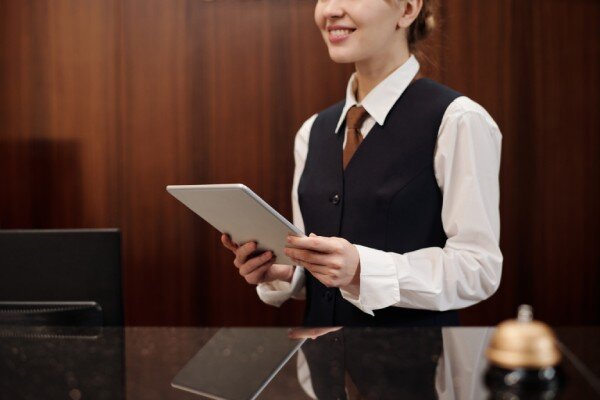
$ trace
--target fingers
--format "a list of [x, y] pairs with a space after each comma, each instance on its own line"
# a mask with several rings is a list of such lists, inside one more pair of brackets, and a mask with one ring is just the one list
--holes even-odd
[[224, 246], [235, 254], [235, 258], [233, 263], [238, 269], [240, 274], [248, 283], [255, 284], [261, 283], [272, 265], [273, 265], [276, 259], [271, 251], [266, 251], [259, 255], [253, 255], [257, 248], [257, 242], [249, 242], [240, 246], [233, 242], [228, 234], [221, 234], [221, 241]]
[[223, 234], [221, 237], [221, 241], [224, 246], [235, 254], [235, 258], [233, 263], [240, 273], [248, 283], [255, 284], [262, 282], [266, 273], [276, 260], [271, 250], [258, 255], [253, 255], [257, 248], [257, 242], [250, 242], [240, 245], [235, 244], [227, 234]]
[[239, 269], [247, 260], [248, 256], [256, 250], [257, 246], [256, 242], [248, 242], [243, 245], [238, 247], [235, 251], [236, 257], [234, 261], [234, 265]]
[[272, 261], [258, 267], [250, 273], [244, 276], [244, 278], [248, 283], [257, 285], [263, 281], [263, 278], [268, 270], [272, 265], [274, 261]]
[[[283, 252], [293, 260], [295, 264], [303, 267], [307, 270], [318, 280], [327, 287], [337, 287], [338, 275], [342, 265], [339, 255], [334, 253], [321, 253], [316, 251], [310, 250], [291, 248], [285, 248]], [[330, 240], [330, 238], [321, 238], [317, 237], [315, 238]]]
[[226, 234], [222, 234], [221, 239], [222, 244], [228, 249], [233, 252], [238, 248], [237, 244], [233, 243], [230, 237]]
[[302, 339], [307, 338], [316, 339], [320, 334], [321, 328], [292, 328], [288, 333], [288, 337], [292, 338], [293, 339]]
[[330, 276], [332, 274], [332, 270], [328, 266], [312, 264], [301, 260], [298, 260], [292, 259], [296, 265], [302, 266], [310, 272], [314, 274], [316, 273], [319, 274], [326, 276]]
[[313, 251], [300, 249], [290, 248], [285, 248], [284, 253], [289, 257], [296, 260], [299, 260], [318, 265], [327, 265], [331, 256], [328, 254], [320, 253]]
[[270, 250], [263, 253], [246, 261], [246, 262], [240, 265], [239, 269], [239, 273], [243, 276], [245, 276], [251, 273], [258, 268], [262, 266], [270, 260], [272, 265], [274, 261], [273, 254]]
[[315, 339], [320, 336], [339, 330], [343, 327], [328, 327], [326, 328], [293, 328], [288, 331], [288, 337], [295, 339], [299, 339], [308, 338]]
[[341, 251], [342, 245], [334, 238], [322, 237], [312, 234], [307, 237], [301, 237], [290, 235], [289, 234], [287, 238], [287, 242], [291, 247], [308, 250], [311, 250], [323, 253], [329, 253]]

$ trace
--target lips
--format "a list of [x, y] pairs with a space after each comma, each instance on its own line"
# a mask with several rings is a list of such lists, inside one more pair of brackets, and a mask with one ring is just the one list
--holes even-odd
[[327, 28], [329, 41], [332, 43], [338, 43], [342, 42], [348, 38], [356, 29], [351, 27], [343, 26], [329, 26]]

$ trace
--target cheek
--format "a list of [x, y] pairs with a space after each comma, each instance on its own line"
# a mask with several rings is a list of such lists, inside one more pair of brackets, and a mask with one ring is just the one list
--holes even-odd
[[314, 21], [322, 37], [326, 44], [327, 44], [327, 34], [325, 30], [326, 23], [326, 19], [320, 9], [319, 5], [315, 8], [314, 17]]
[[361, 38], [363, 40], [362, 45], [373, 50], [381, 46], [385, 46], [394, 42], [397, 34], [395, 27], [395, 24], [389, 21], [381, 21], [378, 26], [369, 26], [369, 28], [365, 29], [364, 34]]
[[317, 2], [314, 13], [314, 19], [316, 26], [321, 30], [324, 25], [324, 18], [322, 13], [320, 9], [319, 2]]

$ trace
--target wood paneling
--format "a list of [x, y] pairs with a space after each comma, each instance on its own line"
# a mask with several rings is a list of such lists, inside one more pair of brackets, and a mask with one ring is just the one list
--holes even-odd
[[114, 1], [96, 1], [86, 2], [57, 0], [52, 2], [0, 1], [0, 137], [2, 157], [0, 161], [0, 181], [10, 189], [2, 192], [0, 199], [0, 227], [36, 227], [40, 228], [119, 225], [119, 206], [117, 178], [119, 171], [117, 124], [117, 58], [118, 40]]
[[[292, 301], [277, 309], [263, 305], [231, 264], [231, 256], [220, 246], [217, 234], [165, 192], [166, 184], [245, 182], [283, 214], [291, 218], [290, 196], [294, 134], [307, 117], [342, 98], [352, 66], [332, 64], [313, 22], [313, 2], [295, 0], [215, 1], [171, 0], [90, 0], [0, 1], [0, 228], [120, 227], [123, 231], [123, 256], [126, 317], [128, 324], [165, 325], [221, 325], [300, 324], [304, 304]], [[493, 298], [461, 313], [467, 324], [492, 324], [511, 315], [520, 302], [532, 302], [538, 316], [555, 324], [600, 323], [600, 254], [596, 246], [599, 218], [599, 102], [597, 90], [600, 72], [598, 40], [600, 5], [597, 1], [444, 0], [440, 28], [424, 49], [426, 74], [452, 86], [482, 104], [497, 121], [503, 134], [501, 185], [502, 246], [505, 258], [502, 286]]]
[[461, 322], [467, 324], [493, 324], [514, 314], [517, 304], [526, 300], [516, 298], [512, 294], [518, 292], [523, 281], [519, 270], [515, 268], [516, 262], [523, 263], [530, 253], [522, 248], [529, 239], [527, 213], [529, 209], [527, 197], [521, 198], [519, 193], [513, 189], [520, 180], [524, 171], [514, 168], [515, 164], [528, 159], [526, 152], [514, 144], [519, 123], [514, 117], [520, 110], [520, 101], [516, 95], [517, 87], [512, 83], [521, 76], [513, 70], [515, 42], [519, 34], [516, 17], [515, 2], [500, 0], [481, 2], [462, 0], [453, 0], [441, 9], [443, 41], [442, 50], [442, 81], [481, 104], [497, 122], [503, 135], [501, 167], [501, 246], [505, 261], [500, 289], [491, 299], [461, 312]]
[[[351, 69], [334, 67], [329, 61], [323, 45], [317, 57], [294, 59], [296, 49], [317, 44], [319, 37], [311, 22], [312, 5], [268, 2], [174, 2], [134, 0], [124, 3], [122, 10], [122, 148], [122, 226], [124, 235], [128, 316], [137, 324], [169, 323], [200, 324], [223, 324], [300, 323], [303, 305], [290, 303], [280, 311], [263, 306], [250, 286], [238, 276], [229, 253], [222, 248], [215, 232], [167, 194], [164, 189], [167, 184], [241, 182], [247, 184], [285, 215], [291, 218], [290, 193], [293, 167], [292, 148], [295, 131], [311, 113], [338, 99]], [[320, 88], [328, 84], [334, 89], [324, 97]], [[318, 82], [302, 83], [318, 76]], [[148, 296], [161, 300], [148, 303]]]
[[600, 116], [597, 90], [600, 71], [599, 27], [600, 3], [591, 1], [504, 1], [474, 2], [467, 0], [452, 0], [442, 9], [444, 22], [443, 30], [442, 81], [480, 102], [497, 121], [503, 134], [501, 181], [501, 246], [505, 259], [501, 288], [493, 298], [461, 313], [463, 321], [470, 324], [488, 324], [513, 315], [518, 304], [531, 303], [540, 318], [558, 324], [598, 323], [600, 319], [599, 273], [600, 257], [597, 244], [600, 223], [598, 183], [600, 170], [598, 137]]

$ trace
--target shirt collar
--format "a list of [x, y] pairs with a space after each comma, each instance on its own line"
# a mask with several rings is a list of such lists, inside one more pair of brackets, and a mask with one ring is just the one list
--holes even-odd
[[369, 93], [363, 100], [362, 104], [358, 104], [355, 94], [356, 90], [356, 73], [352, 74], [348, 83], [346, 93], [346, 101], [336, 128], [335, 132], [338, 133], [346, 117], [347, 112], [353, 105], [362, 105], [368, 113], [379, 125], [383, 125], [388, 114], [391, 109], [414, 78], [418, 73], [420, 66], [414, 55], [411, 55], [407, 61], [394, 71], [374, 88]]

